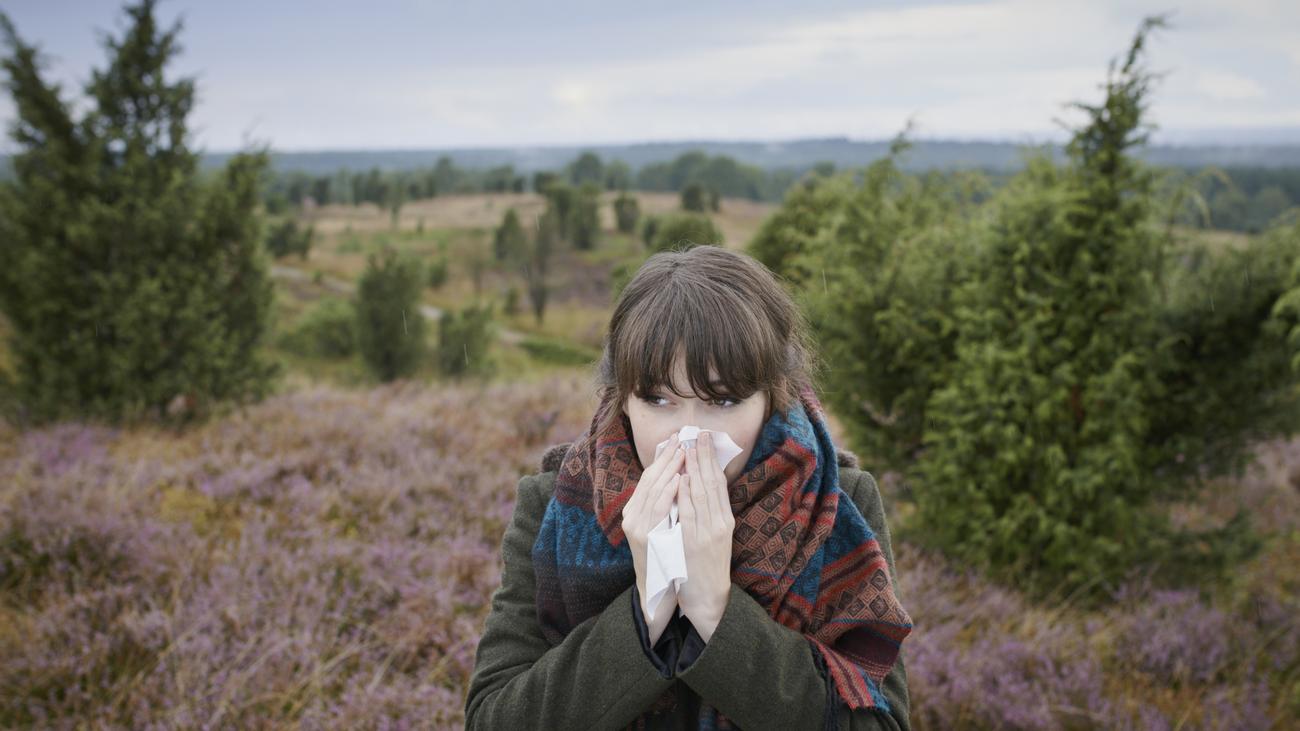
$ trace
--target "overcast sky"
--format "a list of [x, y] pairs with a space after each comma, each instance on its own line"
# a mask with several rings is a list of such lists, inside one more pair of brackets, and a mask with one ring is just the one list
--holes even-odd
[[[1124, 52], [1144, 15], [1173, 10], [1170, 29], [1157, 32], [1150, 46], [1150, 67], [1168, 73], [1151, 97], [1151, 117], [1167, 142], [1202, 141], [1207, 135], [1300, 142], [1300, 3], [1295, 0], [1194, 0], [1174, 3], [1139, 0], [997, 0], [990, 2], [848, 2], [836, 0], [619, 3], [611, 0], [538, 2], [373, 0], [315, 0], [308, 2], [161, 0], [159, 14], [166, 24], [183, 18], [182, 52], [170, 70], [199, 79], [199, 102], [189, 121], [197, 145], [211, 151], [235, 150], [248, 138], [282, 150], [480, 147], [683, 140], [771, 140], [835, 136], [863, 139], [889, 138], [915, 117], [918, 137], [1040, 140], [1061, 135], [1052, 118], [1079, 119], [1062, 106], [1072, 100], [1098, 101], [1108, 61]], [[40, 46], [49, 59], [45, 78], [63, 83], [65, 99], [77, 98], [91, 68], [105, 64], [98, 31], [119, 35], [125, 26], [120, 3], [98, 0], [4, 0], [3, 7], [23, 38]], [[7, 94], [0, 98], [0, 119], [7, 129], [15, 110]]]

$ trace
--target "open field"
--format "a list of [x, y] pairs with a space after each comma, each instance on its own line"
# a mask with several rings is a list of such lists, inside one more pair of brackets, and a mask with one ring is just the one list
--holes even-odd
[[[500, 576], [498, 545], [513, 508], [517, 478], [534, 470], [545, 446], [574, 438], [585, 426], [595, 398], [579, 375], [552, 374], [509, 383], [426, 386], [411, 382], [348, 391], [301, 381], [295, 388], [229, 417], [182, 434], [151, 430], [122, 431], [71, 424], [23, 433], [0, 427], [0, 572], [0, 727], [158, 727], [459, 728], [478, 635]], [[1135, 580], [1101, 610], [1037, 604], [907, 541], [907, 504], [887, 488], [885, 505], [894, 529], [900, 593], [917, 626], [904, 648], [917, 730], [1019, 728], [1282, 729], [1300, 708], [1300, 639], [1295, 618], [1300, 608], [1300, 447], [1299, 440], [1259, 445], [1262, 467], [1240, 480], [1213, 483], [1193, 511], [1215, 519], [1244, 504], [1268, 538], [1267, 548], [1229, 585], [1158, 591]]]

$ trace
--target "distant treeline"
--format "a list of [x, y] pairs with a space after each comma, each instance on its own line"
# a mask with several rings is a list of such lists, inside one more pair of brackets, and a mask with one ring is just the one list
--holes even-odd
[[[266, 188], [266, 202], [272, 213], [303, 205], [309, 199], [315, 204], [351, 204], [371, 203], [391, 210], [400, 208], [405, 202], [449, 194], [542, 191], [552, 180], [607, 189], [680, 192], [694, 185], [719, 196], [780, 203], [791, 186], [807, 175], [827, 176], [838, 171], [835, 163], [827, 161], [803, 168], [766, 169], [728, 157], [695, 150], [680, 154], [674, 160], [647, 164], [634, 171], [624, 160], [605, 160], [593, 152], [585, 152], [558, 170], [523, 173], [510, 164], [476, 170], [460, 167], [448, 156], [441, 157], [433, 167], [388, 171], [375, 167], [362, 172], [343, 169], [329, 175], [313, 175], [303, 172], [274, 173]], [[1249, 166], [1187, 168], [1164, 166], [1166, 192], [1178, 207], [1169, 214], [1181, 225], [1246, 232], [1259, 232], [1280, 215], [1300, 204], [1300, 167], [1284, 168]], [[995, 188], [1015, 174], [1011, 171], [984, 168], [966, 171], [985, 176]]]

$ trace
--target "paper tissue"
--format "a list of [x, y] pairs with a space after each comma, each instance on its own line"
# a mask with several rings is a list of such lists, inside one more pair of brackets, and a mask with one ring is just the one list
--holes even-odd
[[[687, 579], [684, 549], [678, 517], [678, 505], [675, 499], [670, 507], [669, 515], [649, 532], [647, 543], [647, 556], [646, 595], [647, 621], [653, 621], [656, 610], [668, 593], [670, 586], [674, 594]], [[711, 434], [719, 468], [725, 469], [728, 463], [743, 451], [726, 432], [703, 429], [689, 424], [678, 431], [679, 442], [683, 445], [693, 445], [701, 432], [707, 432]], [[655, 457], [659, 457], [669, 441], [665, 440], [657, 445]], [[680, 471], [685, 474], [685, 467]]]

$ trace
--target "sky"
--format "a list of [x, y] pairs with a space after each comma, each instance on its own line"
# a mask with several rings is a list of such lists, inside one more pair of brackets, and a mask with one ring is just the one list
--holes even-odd
[[[411, 0], [315, 0], [308, 2], [161, 0], [157, 13], [166, 26], [182, 19], [181, 52], [169, 72], [197, 79], [199, 100], [189, 120], [194, 146], [214, 153], [266, 142], [278, 150], [518, 147], [696, 140], [886, 139], [895, 135], [912, 119], [916, 138], [1040, 141], [1064, 139], [1062, 123], [1077, 124], [1083, 114], [1066, 106], [1070, 101], [1098, 102], [1108, 63], [1124, 54], [1144, 15], [1170, 13], [1170, 28], [1156, 31], [1148, 46], [1150, 69], [1165, 74], [1152, 90], [1149, 119], [1158, 126], [1154, 141], [1174, 143], [1237, 141], [1300, 143], [1300, 3], [1295, 0], [1090, 0], [1003, 0], [960, 2], [849, 2], [842, 0], [690, 0], [636, 4], [605, 0], [415, 2]], [[126, 26], [121, 3], [104, 0], [0, 0], [21, 37], [46, 55], [45, 79], [62, 83], [64, 98], [86, 108], [81, 90], [92, 69], [106, 65], [101, 35], [120, 36]], [[16, 113], [9, 95], [0, 96], [0, 120], [7, 130]], [[0, 153], [15, 150], [6, 135]]]

